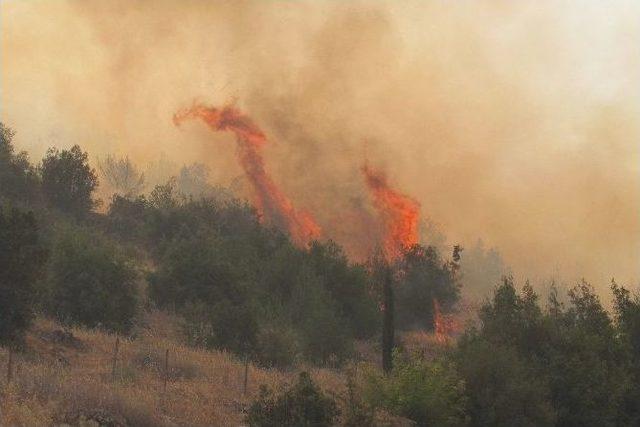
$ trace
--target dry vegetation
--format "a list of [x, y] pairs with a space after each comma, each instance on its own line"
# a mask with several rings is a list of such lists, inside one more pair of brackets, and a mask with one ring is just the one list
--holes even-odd
[[[0, 349], [0, 365], [4, 368], [0, 384], [0, 425], [111, 425], [159, 426], [242, 425], [246, 405], [257, 396], [260, 384], [266, 384], [273, 388], [278, 389], [291, 382], [301, 368], [287, 372], [262, 369], [249, 364], [247, 394], [244, 393], [244, 363], [228, 353], [197, 350], [183, 345], [175, 328], [176, 322], [165, 314], [155, 313], [147, 316], [142, 327], [129, 339], [121, 337], [115, 374], [111, 374], [116, 336], [98, 331], [78, 328], [67, 329], [72, 335], [65, 334], [61, 326], [49, 320], [39, 319], [27, 335], [25, 351], [14, 355], [12, 382], [6, 383], [8, 355], [6, 348]], [[337, 395], [343, 392], [344, 380], [336, 370], [305, 368], [325, 391]], [[170, 351], [167, 389], [164, 393], [164, 360], [166, 348]]]

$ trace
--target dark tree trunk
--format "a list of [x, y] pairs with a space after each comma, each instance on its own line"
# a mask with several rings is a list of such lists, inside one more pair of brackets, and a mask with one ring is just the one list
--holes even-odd
[[391, 268], [387, 267], [387, 271], [385, 273], [383, 287], [383, 320], [382, 343], [382, 361], [383, 371], [387, 373], [391, 372], [393, 365], [393, 360], [392, 360], [394, 344], [394, 332], [395, 328], [394, 323], [394, 303], [393, 280]]

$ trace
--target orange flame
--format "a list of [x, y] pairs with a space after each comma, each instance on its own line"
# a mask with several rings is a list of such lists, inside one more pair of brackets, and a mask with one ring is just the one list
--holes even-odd
[[444, 315], [440, 309], [440, 304], [435, 297], [433, 300], [433, 327], [436, 337], [436, 341], [442, 344], [446, 344], [449, 339], [449, 334], [451, 331], [451, 321]]
[[386, 176], [383, 172], [374, 170], [366, 163], [362, 168], [367, 186], [373, 196], [375, 207], [381, 215], [385, 226], [384, 247], [385, 254], [388, 260], [395, 260], [401, 255], [403, 250], [418, 243], [418, 233], [419, 203], [413, 199], [390, 188]]
[[275, 183], [267, 171], [265, 165], [261, 150], [267, 141], [265, 134], [250, 118], [234, 106], [228, 105], [221, 108], [210, 107], [200, 104], [196, 104], [191, 107], [176, 113], [173, 118], [174, 124], [178, 126], [187, 119], [201, 119], [214, 131], [231, 131], [237, 137], [239, 162], [255, 191], [257, 210], [268, 220], [281, 229], [288, 231], [293, 241], [299, 245], [305, 245], [320, 236], [320, 228], [308, 212], [295, 210], [291, 202]]

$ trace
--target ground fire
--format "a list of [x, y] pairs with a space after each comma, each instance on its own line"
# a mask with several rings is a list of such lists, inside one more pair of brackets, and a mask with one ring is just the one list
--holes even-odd
[[238, 158], [243, 171], [255, 190], [255, 205], [259, 212], [267, 221], [288, 232], [295, 243], [302, 246], [319, 237], [321, 229], [312, 216], [307, 212], [295, 209], [289, 199], [275, 183], [266, 169], [261, 150], [267, 141], [265, 134], [250, 118], [238, 109], [231, 105], [227, 105], [221, 108], [210, 107], [200, 104], [196, 104], [191, 107], [180, 111], [174, 115], [173, 122], [177, 126], [187, 119], [202, 119], [213, 131], [230, 131], [234, 133], [237, 139], [238, 149]]

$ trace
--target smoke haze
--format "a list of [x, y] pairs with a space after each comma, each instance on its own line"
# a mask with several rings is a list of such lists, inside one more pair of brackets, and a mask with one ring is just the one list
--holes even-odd
[[556, 273], [570, 279], [584, 277], [603, 287], [611, 277], [636, 283], [640, 275], [640, 6], [635, 2], [509, 1], [453, 2], [427, 1], [376, 2], [202, 1], [85, 1], [1, 1], [1, 120], [16, 130], [16, 145], [38, 160], [49, 146], [67, 147], [78, 142], [94, 158], [111, 153], [128, 155], [140, 165], [167, 159], [177, 163], [203, 162], [211, 169], [211, 181], [227, 185], [242, 173], [236, 161], [232, 134], [211, 133], [201, 122], [191, 122], [176, 130], [171, 115], [197, 100], [219, 106], [233, 99], [264, 130], [271, 143], [263, 151], [273, 178], [298, 207], [314, 214], [326, 237], [333, 238], [360, 257], [376, 243], [370, 231], [380, 229], [360, 172], [365, 157], [388, 176], [394, 187], [421, 203], [421, 217], [437, 225], [451, 243], [471, 245], [480, 238], [489, 247], [497, 247], [515, 274], [540, 279]]

